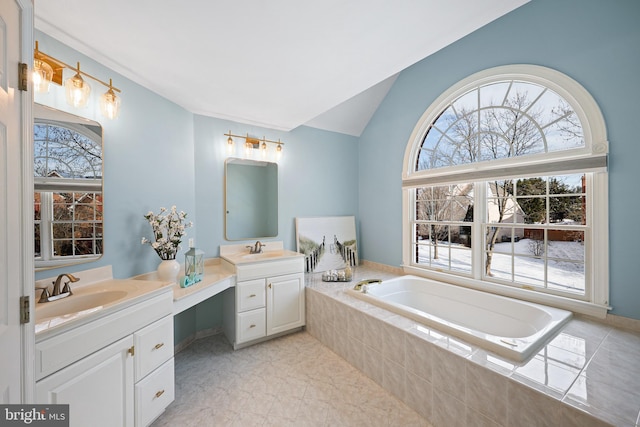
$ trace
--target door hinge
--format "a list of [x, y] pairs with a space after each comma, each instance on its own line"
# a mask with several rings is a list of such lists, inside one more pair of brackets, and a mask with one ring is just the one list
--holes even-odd
[[135, 346], [131, 346], [127, 351], [131, 356], [134, 356], [135, 354]]
[[25, 63], [19, 63], [19, 78], [18, 89], [22, 91], [27, 91], [28, 89], [29, 76], [28, 75], [28, 65]]
[[23, 296], [21, 297], [20, 298], [20, 324], [25, 324], [30, 322], [30, 297], [28, 296]]

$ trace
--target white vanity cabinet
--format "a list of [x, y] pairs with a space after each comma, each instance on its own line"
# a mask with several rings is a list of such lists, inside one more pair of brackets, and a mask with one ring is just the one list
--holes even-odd
[[236, 274], [236, 283], [235, 292], [226, 291], [224, 299], [224, 331], [228, 339], [236, 349], [301, 327], [305, 325], [304, 260], [303, 256], [289, 256], [281, 259], [277, 258], [261, 261], [231, 264]]
[[36, 383], [36, 400], [38, 404], [55, 403], [69, 404], [70, 426], [133, 426], [134, 414], [133, 396], [134, 382], [134, 376], [133, 359], [128, 352], [133, 344], [133, 337], [130, 335], [100, 350], [41, 380]]
[[174, 400], [174, 389], [172, 292], [168, 291], [134, 304], [115, 312], [57, 334], [47, 336], [40, 340], [36, 335], [36, 404], [59, 403], [70, 404], [70, 426], [147, 426]]

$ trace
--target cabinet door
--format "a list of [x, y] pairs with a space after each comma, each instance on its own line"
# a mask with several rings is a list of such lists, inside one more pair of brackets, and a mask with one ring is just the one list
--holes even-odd
[[303, 273], [267, 278], [267, 335], [271, 335], [305, 325], [305, 315], [304, 274]]
[[134, 426], [134, 375], [133, 358], [128, 351], [133, 345], [133, 336], [128, 336], [104, 348], [41, 380], [36, 383], [36, 403], [69, 404], [70, 427], [99, 426], [111, 427], [116, 426]]

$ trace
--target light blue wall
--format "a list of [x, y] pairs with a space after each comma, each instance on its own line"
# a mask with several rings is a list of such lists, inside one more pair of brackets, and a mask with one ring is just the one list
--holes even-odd
[[[637, 242], [631, 229], [640, 206], [634, 192], [640, 148], [633, 114], [640, 91], [636, 76], [640, 75], [640, 25], [640, 2], [633, 0], [535, 0], [403, 71], [360, 139], [305, 127], [282, 132], [192, 114], [42, 34], [36, 34], [41, 50], [72, 64], [80, 59], [83, 70], [102, 78], [114, 78], [114, 84], [122, 90], [123, 112], [116, 121], [104, 121], [95, 107], [76, 112], [53, 94], [36, 96], [36, 101], [102, 122], [105, 130], [105, 256], [99, 261], [64, 270], [71, 271], [112, 264], [115, 277], [126, 277], [154, 270], [159, 260], [150, 248], [140, 244], [140, 239], [150, 231], [142, 215], [148, 211], [175, 204], [197, 225], [187, 233], [209, 257], [219, 256], [219, 245], [225, 244], [223, 229], [223, 184], [225, 131], [285, 141], [285, 155], [280, 167], [279, 237], [288, 249], [295, 249], [295, 216], [356, 215], [362, 259], [398, 266], [401, 262], [401, 175], [404, 152], [409, 137], [419, 117], [436, 97], [462, 78], [486, 68], [513, 63], [530, 63], [554, 68], [571, 76], [587, 88], [601, 107], [607, 123], [610, 147], [610, 236], [611, 304], [616, 314], [640, 319], [640, 289], [636, 277]], [[38, 278], [56, 275], [59, 270], [41, 272]], [[102, 92], [102, 88], [94, 85], [94, 98]]]
[[364, 259], [391, 265], [401, 265], [401, 231], [402, 217], [400, 185], [404, 152], [410, 135], [419, 118], [436, 97], [461, 79], [483, 69], [506, 64], [527, 63], [545, 66], [561, 71], [581, 83], [594, 97], [605, 117], [610, 145], [610, 296], [614, 314], [640, 319], [640, 283], [638, 279], [638, 239], [633, 231], [640, 208], [640, 198], [636, 197], [640, 148], [638, 141], [637, 104], [640, 97], [640, 24], [640, 2], [636, 0], [535, 0], [484, 27], [402, 72], [360, 139], [359, 174], [359, 203], [361, 246]]
[[[98, 102], [100, 95], [107, 91], [105, 87], [91, 81], [92, 91], [89, 106], [83, 109], [77, 109], [65, 104], [63, 87], [52, 85], [49, 94], [35, 94], [35, 101], [77, 115], [98, 121], [103, 125], [104, 189], [104, 256], [98, 261], [61, 269], [49, 270], [36, 274], [37, 278], [53, 277], [63, 271], [70, 272], [112, 264], [115, 277], [122, 278], [151, 271], [158, 267], [159, 258], [149, 246], [140, 244], [143, 236], [151, 237], [151, 228], [142, 215], [151, 210], [157, 213], [162, 205], [168, 208], [175, 203], [179, 210], [185, 211], [196, 226], [187, 230], [187, 237], [195, 235], [197, 227], [194, 178], [193, 115], [175, 104], [136, 84], [40, 32], [36, 32], [40, 50], [70, 64], [80, 61], [82, 70], [103, 80], [113, 79], [114, 86], [122, 90], [122, 110], [119, 118], [112, 120], [104, 118], [99, 111]], [[189, 249], [183, 246], [183, 252]]]
[[[278, 238], [264, 240], [283, 240], [286, 249], [296, 250], [295, 217], [334, 215], [358, 215], [358, 204], [357, 200], [358, 182], [357, 159], [358, 151], [357, 138], [302, 126], [289, 132], [284, 132], [252, 126], [196, 115], [194, 119], [197, 216], [200, 220], [198, 226], [197, 244], [210, 257], [219, 256], [219, 245], [233, 243], [224, 240], [223, 220], [224, 202], [224, 167], [226, 138], [224, 134], [231, 130], [233, 134], [257, 136], [272, 140], [281, 139], [284, 143], [284, 155], [279, 163], [278, 172], [279, 181]], [[236, 139], [236, 144], [244, 141]]]

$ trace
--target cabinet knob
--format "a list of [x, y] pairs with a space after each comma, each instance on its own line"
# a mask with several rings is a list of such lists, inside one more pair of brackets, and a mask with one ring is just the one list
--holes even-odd
[[161, 390], [155, 393], [155, 397], [158, 398], [163, 394], [164, 394], [165, 390]]
[[255, 324], [251, 324], [249, 327], [249, 328], [253, 328], [257, 326]]
[[155, 345], [154, 348], [154, 349], [158, 350], [156, 349], [159, 349], [164, 346], [164, 343], [159, 343]]
[[256, 297], [256, 294], [252, 294], [248, 296], [251, 298]]
[[269, 290], [270, 289], [272, 288], [272, 284], [270, 282], [268, 285]]

